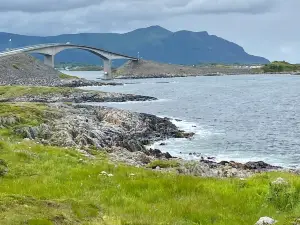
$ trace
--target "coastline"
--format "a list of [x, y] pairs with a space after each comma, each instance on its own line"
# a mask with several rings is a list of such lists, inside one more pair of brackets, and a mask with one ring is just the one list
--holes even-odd
[[[236, 165], [239, 165], [238, 169], [244, 168], [244, 165], [253, 165], [255, 172], [270, 171], [278, 170], [283, 171], [281, 170], [293, 172], [298, 171], [298, 169], [281, 165], [280, 166], [272, 163], [266, 163], [266, 161], [258, 161], [254, 160], [250, 161], [234, 159], [226, 158], [220, 158], [216, 159], [215, 155], [210, 155], [206, 154], [204, 157], [199, 154], [192, 152], [188, 153], [193, 155], [195, 159], [187, 159], [184, 157], [182, 157], [176, 153], [176, 157], [172, 157], [186, 163], [189, 162], [196, 162], [196, 163], [200, 162], [206, 165], [214, 165], [214, 167], [222, 166], [226, 166], [230, 169], [231, 167], [236, 169]], [[168, 152], [168, 150], [164, 151], [158, 146], [150, 148], [147, 149], [154, 150], [161, 153], [158, 154], [165, 154], [172, 155], [172, 152]], [[190, 130], [186, 130], [177, 126], [181, 131], [195, 134]], [[87, 105], [93, 105], [93, 101], [84, 103]], [[169, 119], [173, 124], [173, 120], [177, 120], [174, 118], [165, 117]], [[113, 102], [118, 103], [119, 101], [108, 100], [107, 102], [115, 103]], [[136, 100], [132, 100], [128, 99], [129, 100], [121, 102], [131, 102]], [[149, 99], [149, 101], [156, 101], [159, 99]], [[163, 143], [163, 139], [156, 142], [159, 143]], [[128, 163], [125, 158], [122, 162]], [[202, 174], [199, 176], [207, 176], [207, 174]], [[158, 118], [162, 116], [156, 115]], [[141, 102], [138, 99], [137, 102]], [[270, 75], [275, 75], [273, 74], [267, 74]], [[106, 102], [104, 101], [98, 101], [101, 102]], [[225, 176], [224, 174], [220, 176]], [[135, 165], [134, 163], [131, 165]], [[172, 138], [174, 137], [169, 137]]]
[[[65, 221], [73, 223], [84, 222], [95, 218], [102, 223], [104, 218], [116, 218], [115, 222], [129, 215], [127, 211], [119, 211], [125, 208], [120, 202], [132, 207], [132, 218], [126, 221], [136, 221], [136, 212], [150, 217], [143, 220], [148, 224], [157, 214], [157, 210], [152, 214], [142, 206], [156, 207], [159, 200], [161, 207], [159, 211], [163, 213], [162, 220], [156, 219], [152, 224], [164, 223], [171, 208], [180, 210], [190, 205], [202, 215], [204, 209], [208, 208], [208, 215], [216, 206], [212, 199], [220, 199], [217, 205], [216, 213], [225, 209], [229, 213], [242, 202], [251, 199], [250, 205], [257, 209], [249, 220], [251, 223], [261, 216], [268, 215], [278, 217], [278, 210], [269, 211], [269, 206], [267, 213], [261, 212], [260, 207], [269, 195], [260, 190], [272, 190], [272, 183], [278, 180], [293, 185], [288, 189], [293, 191], [300, 172], [273, 166], [262, 162], [237, 163], [224, 161], [217, 163], [208, 159], [194, 160], [184, 160], [162, 152], [158, 149], [146, 150], [145, 145], [170, 138], [192, 138], [193, 134], [182, 131], [166, 117], [160, 118], [153, 115], [100, 106], [90, 106], [63, 101], [71, 88], [50, 89], [51, 94], [59, 92], [64, 94], [52, 102], [17, 102], [12, 98], [8, 101], [0, 104], [0, 145], [1, 151], [0, 170], [4, 191], [1, 199], [13, 207], [3, 208], [3, 213], [10, 212], [16, 216], [15, 209], [26, 212], [26, 217], [20, 217], [22, 224], [30, 218], [44, 218], [36, 221]], [[50, 90], [40, 87], [22, 87], [22, 95], [28, 88], [31, 96], [22, 97], [24, 101], [40, 97], [45, 91], [48, 95]], [[0, 87], [2, 95], [11, 95], [15, 87]], [[81, 212], [92, 211], [84, 217], [74, 217], [74, 207]], [[170, 215], [175, 223], [184, 217], [176, 213]], [[193, 206], [203, 201], [210, 204], [201, 209]], [[41, 95], [33, 97], [36, 88]], [[107, 102], [112, 93], [105, 93]], [[99, 209], [109, 211], [99, 215]], [[247, 204], [244, 215], [249, 215]], [[226, 217], [225, 224], [232, 221]], [[289, 218], [282, 221], [295, 221]], [[6, 217], [8, 221], [12, 217]], [[124, 203], [125, 198], [129, 200]]]
[[279, 75], [294, 76], [298, 76], [298, 74], [284, 73], [253, 73], [245, 74], [233, 73], [231, 74], [211, 74], [193, 75], [171, 75], [173, 76], [165, 75], [156, 75], [138, 76], [122, 76], [114, 77], [114, 79], [118, 80], [137, 79], [146, 79], [165, 78], [178, 78], [197, 77], [206, 77], [225, 76], [274, 76]]
[[[19, 129], [15, 130], [16, 134], [46, 145], [53, 145], [65, 147], [74, 147], [84, 152], [89, 156], [88, 150], [93, 146], [100, 150], [104, 149], [107, 153], [111, 161], [119, 163], [124, 163], [131, 166], [149, 168], [159, 171], [165, 172], [170, 171], [180, 174], [190, 175], [204, 177], [238, 177], [243, 178], [251, 176], [257, 173], [272, 171], [281, 171], [296, 172], [296, 171], [271, 165], [264, 162], [249, 162], [244, 164], [232, 161], [227, 161], [215, 162], [212, 157], [202, 158], [195, 160], [187, 160], [173, 156], [167, 152], [163, 152], [159, 149], [147, 149], [147, 145], [153, 144], [155, 142], [162, 142], [169, 138], [190, 139], [196, 134], [179, 128], [172, 122], [170, 118], [141, 113], [132, 112], [108, 107], [87, 105], [92, 102], [111, 102], [142, 101], [156, 100], [156, 98], [146, 96], [109, 93], [90, 91], [83, 91], [71, 88], [75, 93], [62, 94], [58, 92], [44, 95], [34, 95], [34, 88], [31, 88], [30, 95], [24, 95], [12, 98], [1, 98], [1, 104], [24, 104], [24, 102], [29, 102], [28, 104], [44, 103], [50, 111], [56, 110], [57, 114], [50, 120], [37, 126], [26, 126]], [[13, 118], [6, 118], [5, 121], [9, 121]]]

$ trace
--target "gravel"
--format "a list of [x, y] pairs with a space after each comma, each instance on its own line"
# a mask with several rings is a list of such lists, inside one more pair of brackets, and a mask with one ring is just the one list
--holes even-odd
[[59, 72], [52, 68], [44, 64], [40, 61], [29, 55], [25, 54], [19, 54], [17, 55], [0, 57], [0, 85], [15, 85], [38, 86], [61, 86], [61, 81], [59, 77]]

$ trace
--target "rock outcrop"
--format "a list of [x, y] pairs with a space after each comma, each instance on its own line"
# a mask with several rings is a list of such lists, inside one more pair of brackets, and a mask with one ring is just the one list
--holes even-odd
[[52, 92], [48, 94], [25, 94], [19, 97], [0, 97], [0, 102], [37, 102], [44, 103], [67, 102], [78, 103], [99, 102], [115, 102], [138, 101], [144, 101], [157, 100], [157, 98], [146, 96], [129, 94], [113, 93], [102, 92], [94, 91], [90, 91], [72, 90], [74, 91], [58, 92]]
[[46, 123], [36, 127], [26, 127], [18, 128], [14, 131], [26, 138], [41, 140], [42, 143], [63, 146], [83, 148], [88, 147], [104, 148], [121, 147], [131, 152], [146, 152], [144, 145], [151, 142], [165, 139], [171, 137], [176, 137], [181, 131], [166, 118], [160, 118], [152, 115], [132, 112], [104, 107], [82, 106], [83, 105], [71, 106], [60, 104], [53, 105], [62, 115], [56, 119], [51, 119]]

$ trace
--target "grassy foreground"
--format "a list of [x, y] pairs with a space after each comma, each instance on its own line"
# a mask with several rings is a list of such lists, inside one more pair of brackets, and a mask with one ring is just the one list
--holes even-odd
[[64, 87], [45, 87], [25, 86], [0, 86], [0, 99], [3, 98], [9, 98], [27, 96], [45, 96], [51, 94], [61, 94], [65, 95], [70, 94], [76, 92], [83, 92], [81, 91], [83, 90], [79, 89]]
[[45, 97], [51, 95], [59, 95], [68, 96], [75, 93], [81, 93], [85, 92], [94, 93], [101, 93], [101, 91], [84, 90], [76, 88], [66, 87], [48, 87], [28, 86], [0, 86], [0, 101], [4, 99], [5, 99], [29, 96], [40, 96]]
[[[36, 125], [44, 121], [50, 112], [46, 105], [0, 103], [0, 121], [7, 121], [3, 118], [14, 116], [19, 119], [12, 123], [0, 123], [0, 217], [1, 225], [16, 225], [20, 224], [37, 225], [56, 225], [71, 224], [98, 225], [102, 224], [115, 225], [127, 224], [142, 225], [154, 224], [173, 225], [213, 224], [222, 225], [243, 225], [254, 224], [261, 216], [269, 216], [279, 221], [279, 224], [289, 224], [300, 216], [300, 177], [295, 175], [274, 173], [262, 174], [246, 180], [234, 179], [211, 179], [177, 175], [173, 173], [167, 173], [155, 172], [150, 169], [146, 169], [114, 164], [108, 161], [107, 157], [102, 151], [89, 150], [96, 158], [86, 158], [74, 149], [46, 146], [15, 136], [12, 132], [16, 126]], [[270, 182], [280, 176], [285, 178], [291, 184], [283, 188], [270, 187]]]

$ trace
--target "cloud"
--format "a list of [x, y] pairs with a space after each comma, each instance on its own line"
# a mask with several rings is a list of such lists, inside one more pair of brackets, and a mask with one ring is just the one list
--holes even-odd
[[[206, 31], [242, 45], [250, 53], [264, 56], [270, 59], [282, 58], [283, 54], [289, 61], [300, 59], [296, 53], [300, 51], [299, 37], [300, 33], [296, 28], [300, 17], [298, 11], [300, 4], [300, 0], [150, 0], [35, 0], [1, 0], [0, 13], [0, 31], [32, 35], [54, 35], [68, 33], [88, 32], [92, 33], [103, 32], [126, 32], [138, 28], [154, 25], [160, 25], [172, 31], [183, 30]], [[290, 46], [284, 49], [280, 46]]]
[[74, 9], [86, 7], [94, 5], [98, 5], [101, 4], [102, 0], [47, 0], [1, 0], [1, 5], [0, 12], [15, 11], [37, 13], [42, 12], [71, 10]]
[[162, 12], [170, 14], [177, 13], [230, 13], [235, 12], [248, 13], [268, 11], [278, 0], [154, 0], [150, 1], [146, 0], [76, 0], [2, 0], [0, 11], [4, 12], [11, 11], [15, 11], [35, 13], [61, 11], [69, 11], [74, 9], [83, 8], [94, 6], [102, 11], [101, 9], [114, 12], [116, 8], [124, 10], [124, 12], [140, 11], [147, 14], [149, 13]]
[[[176, 9], [177, 13], [181, 13], [210, 14], [220, 14], [235, 13], [239, 13], [254, 14], [267, 12], [272, 10], [278, 1], [276, 0], [190, 0], [183, 8], [182, 5], [177, 6]], [[174, 8], [169, 10], [174, 12]]]

